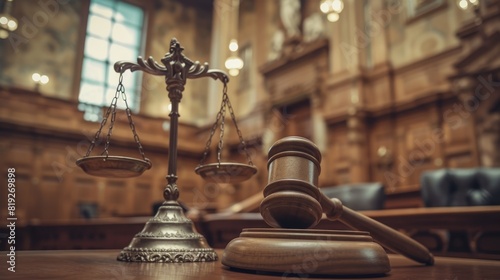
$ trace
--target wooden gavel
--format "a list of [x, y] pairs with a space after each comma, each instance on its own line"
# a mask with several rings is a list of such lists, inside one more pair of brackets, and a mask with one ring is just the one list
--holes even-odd
[[418, 262], [430, 265], [434, 263], [433, 255], [421, 244], [401, 233], [385, 225], [342, 205], [341, 201], [335, 198], [330, 199], [316, 187], [320, 171], [321, 154], [318, 148], [310, 141], [302, 137], [290, 136], [279, 140], [269, 149], [268, 157], [269, 182], [264, 191], [264, 198], [260, 206], [260, 211], [266, 223], [273, 227], [306, 229], [316, 225], [321, 219], [324, 212], [329, 220], [338, 220], [355, 229], [370, 232], [373, 239], [392, 251], [403, 255]]

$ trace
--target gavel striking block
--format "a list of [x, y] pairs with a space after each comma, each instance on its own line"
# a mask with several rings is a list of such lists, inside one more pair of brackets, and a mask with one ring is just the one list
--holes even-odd
[[[265, 222], [276, 229], [244, 229], [240, 236], [227, 244], [221, 263], [230, 267], [245, 269], [278, 272], [284, 273], [302, 267], [304, 272], [311, 274], [346, 275], [380, 275], [390, 271], [390, 266], [386, 253], [381, 246], [372, 239], [389, 249], [421, 263], [432, 265], [434, 261], [433, 257], [425, 247], [399, 232], [350, 209], [342, 205], [340, 200], [327, 198], [317, 187], [317, 182], [320, 172], [321, 153], [313, 143], [303, 137], [291, 136], [277, 141], [270, 149], [268, 155], [269, 181], [264, 190], [264, 198], [259, 208]], [[319, 222], [324, 212], [329, 220], [338, 220], [358, 231], [322, 231], [308, 229]], [[312, 267], [305, 265], [311, 260]], [[323, 252], [322, 257], [318, 257], [318, 252]]]

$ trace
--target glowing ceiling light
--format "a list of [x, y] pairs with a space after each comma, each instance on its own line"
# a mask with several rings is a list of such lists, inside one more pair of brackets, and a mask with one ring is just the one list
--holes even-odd
[[229, 74], [232, 76], [236, 76], [238, 75], [240, 70], [243, 68], [244, 64], [243, 60], [237, 56], [235, 55], [231, 56], [225, 61], [225, 67], [229, 70]]
[[239, 49], [238, 43], [236, 39], [232, 39], [229, 44], [229, 47], [230, 51], [234, 52], [238, 50], [238, 47]]
[[479, 0], [458, 0], [457, 3], [457, 4], [461, 10], [466, 10], [470, 7], [476, 6], [479, 5]]
[[331, 22], [335, 22], [339, 20], [340, 16], [340, 14], [344, 8], [344, 4], [342, 0], [323, 0], [320, 5], [320, 9], [323, 13], [327, 15], [327, 19]]
[[42, 75], [38, 73], [33, 73], [32, 75], [32, 79], [35, 83], [40, 84], [47, 84], [49, 81], [49, 77], [46, 75]]
[[4, 12], [0, 14], [0, 39], [5, 39], [9, 37], [10, 32], [11, 32], [15, 31], [18, 27], [18, 22], [16, 18], [15, 18], [10, 14], [11, 10], [12, 0], [7, 0], [4, 7]]

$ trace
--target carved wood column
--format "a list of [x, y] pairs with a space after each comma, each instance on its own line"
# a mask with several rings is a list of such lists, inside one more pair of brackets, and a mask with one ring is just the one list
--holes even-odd
[[[215, 0], [213, 6], [212, 36], [210, 58], [210, 65], [215, 69], [225, 70], [224, 65], [225, 59], [228, 57], [229, 53], [228, 45], [230, 40], [230, 26], [232, 11], [232, 0]], [[222, 87], [221, 83], [210, 79], [208, 89], [208, 94], [206, 112], [208, 123], [210, 123], [220, 107]]]
[[464, 25], [458, 30], [457, 35], [462, 46], [462, 57], [454, 65], [456, 73], [449, 78], [459, 102], [459, 116], [464, 119], [472, 118], [472, 127], [475, 134], [472, 138], [474, 142], [472, 150], [477, 165], [489, 167], [500, 166], [500, 157], [497, 152], [500, 139], [500, 60], [498, 54], [498, 46], [500, 42], [500, 0], [491, 1], [481, 1], [479, 6], [475, 10], [476, 16], [474, 20]]
[[322, 152], [326, 152], [327, 144], [327, 127], [322, 112], [323, 112], [322, 99], [318, 96], [313, 95], [311, 99], [311, 111], [312, 133], [312, 140], [318, 147]]
[[347, 134], [350, 164], [350, 178], [351, 182], [365, 182], [369, 180], [369, 169], [368, 171], [369, 164], [367, 135], [366, 118], [365, 113], [356, 109], [354, 106], [349, 109], [349, 115], [347, 121]]

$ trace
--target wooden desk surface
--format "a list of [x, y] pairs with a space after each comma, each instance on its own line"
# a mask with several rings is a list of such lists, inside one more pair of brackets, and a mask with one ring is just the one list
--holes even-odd
[[[235, 279], [239, 280], [252, 279], [283, 279], [282, 275], [272, 275], [261, 273], [252, 273], [230, 270], [219, 262], [173, 264], [153, 263], [123, 263], [115, 260], [119, 250], [96, 250], [92, 251], [25, 251], [16, 253], [16, 273], [8, 271], [6, 265], [6, 252], [1, 252], [0, 259], [0, 279], [101, 279], [116, 280], [153, 279], [184, 280], [189, 279], [222, 279], [226, 280]], [[476, 279], [487, 280], [500, 279], [500, 261], [445, 258], [437, 257], [435, 266], [424, 266], [397, 255], [389, 255], [392, 270], [386, 277], [376, 278], [354, 278], [358, 279], [437, 279], [441, 280], [448, 279]], [[224, 250], [217, 250], [220, 259]], [[320, 279], [332, 279], [326, 277]]]

